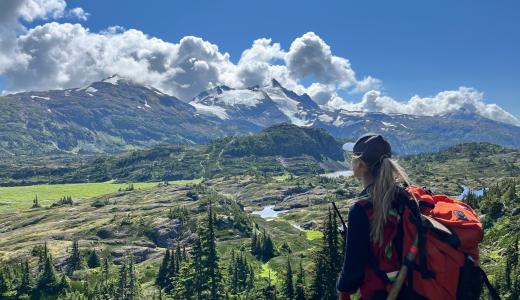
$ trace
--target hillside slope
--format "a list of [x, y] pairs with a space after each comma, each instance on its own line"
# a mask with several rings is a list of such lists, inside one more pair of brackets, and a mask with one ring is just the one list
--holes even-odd
[[192, 106], [173, 97], [163, 94], [157, 90], [138, 85], [124, 79], [113, 77], [100, 82], [96, 82], [84, 88], [43, 92], [27, 92], [0, 97], [0, 156], [29, 155], [37, 155], [55, 153], [116, 153], [125, 150], [155, 145], [159, 143], [180, 143], [189, 144], [205, 142], [216, 137], [227, 135], [233, 132], [224, 130], [220, 127], [215, 127], [213, 123], [197, 115], [195, 110]]
[[31, 166], [5, 163], [0, 175], [3, 185], [39, 183], [88, 182], [99, 182], [114, 180], [125, 182], [138, 181], [161, 181], [235, 175], [247, 173], [254, 174], [280, 175], [286, 173], [298, 175], [313, 173], [323, 173], [331, 163], [341, 168], [345, 169], [342, 145], [322, 129], [300, 127], [290, 124], [282, 124], [270, 127], [255, 135], [219, 139], [208, 144], [194, 145], [162, 145], [143, 150], [130, 151], [119, 155], [91, 158], [80, 164], [74, 159], [70, 163]]
[[437, 153], [426, 153], [415, 155], [402, 157], [400, 161], [411, 176], [411, 179], [419, 184], [428, 186], [434, 190], [445, 194], [449, 191], [452, 195], [456, 195], [455, 191], [461, 191], [460, 185], [465, 185], [474, 188], [488, 186], [494, 182], [502, 178], [520, 176], [520, 150], [486, 143], [469, 143], [455, 146]]

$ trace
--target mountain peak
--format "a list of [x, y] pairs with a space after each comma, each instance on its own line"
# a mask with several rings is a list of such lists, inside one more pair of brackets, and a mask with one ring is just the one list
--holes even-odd
[[231, 89], [231, 88], [225, 85], [219, 85], [217, 86], [212, 90], [216, 91], [217, 94], [221, 94], [226, 91], [230, 91]]
[[113, 85], [118, 85], [119, 81], [124, 81], [128, 82], [132, 80], [129, 79], [124, 77], [122, 77], [117, 74], [115, 74], [111, 76], [101, 80], [101, 82], [109, 83]]
[[283, 88], [283, 87], [277, 80], [273, 78], [271, 81], [271, 85], [274, 87], [276, 87]]

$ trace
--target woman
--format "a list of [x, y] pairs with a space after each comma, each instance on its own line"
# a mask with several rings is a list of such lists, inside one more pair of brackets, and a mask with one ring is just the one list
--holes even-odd
[[402, 252], [400, 248], [402, 236], [400, 232], [398, 199], [405, 196], [400, 183], [408, 183], [407, 176], [402, 167], [395, 161], [391, 159], [391, 146], [381, 135], [369, 134], [360, 138], [353, 147], [352, 166], [353, 174], [362, 184], [364, 188], [356, 202], [349, 211], [347, 241], [343, 268], [337, 282], [337, 288], [340, 293], [342, 300], [347, 299], [359, 289], [362, 299], [386, 299], [389, 283], [385, 278], [392, 280], [400, 267], [397, 263]]

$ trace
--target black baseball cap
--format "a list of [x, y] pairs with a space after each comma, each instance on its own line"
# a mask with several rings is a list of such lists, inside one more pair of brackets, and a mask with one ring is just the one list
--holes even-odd
[[352, 151], [354, 155], [357, 155], [372, 168], [379, 163], [380, 163], [383, 157], [391, 158], [391, 147], [389, 143], [380, 135], [372, 133], [368, 134], [364, 135], [357, 140], [356, 143], [348, 143], [344, 145], [343, 149], [350, 151]]

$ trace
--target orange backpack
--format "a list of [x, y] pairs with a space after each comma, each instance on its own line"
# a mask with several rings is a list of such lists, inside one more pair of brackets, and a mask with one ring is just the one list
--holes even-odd
[[[434, 195], [427, 189], [415, 186], [409, 186], [404, 190], [400, 188], [399, 204], [400, 210], [397, 215], [390, 215], [385, 226], [383, 245], [371, 244], [372, 259], [366, 269], [364, 284], [360, 287], [363, 298], [381, 294], [381, 290], [390, 292], [393, 283], [388, 274], [395, 274], [402, 264], [406, 264], [408, 271], [405, 284], [399, 298], [408, 299], [451, 299], [478, 300], [485, 283], [493, 299], [501, 299], [489, 282], [486, 275], [479, 266], [479, 244], [483, 238], [483, 228], [475, 211], [468, 205], [460, 201], [444, 195]], [[370, 220], [372, 213], [372, 207], [369, 201], [362, 201], [361, 205], [365, 206], [367, 214]], [[409, 251], [416, 251], [417, 255], [414, 261], [408, 261], [406, 257]], [[401, 246], [395, 245], [397, 235]]]

